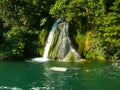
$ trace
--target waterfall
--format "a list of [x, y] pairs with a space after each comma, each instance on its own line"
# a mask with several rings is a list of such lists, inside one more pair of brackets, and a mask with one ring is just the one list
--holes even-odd
[[53, 25], [52, 29], [51, 30], [47, 39], [46, 45], [44, 49], [43, 57], [34, 58], [31, 60], [35, 61], [44, 62], [49, 60], [48, 57], [48, 55], [51, 43], [52, 43], [53, 35], [58, 24], [60, 23], [61, 19], [60, 17]]
[[46, 44], [45, 49], [44, 47], [44, 51], [43, 58], [48, 59], [48, 55], [50, 47], [51, 44], [53, 39], [53, 35], [58, 24], [61, 20], [61, 18], [59, 18], [53, 25], [52, 29], [49, 34]]
[[[78, 52], [72, 47], [71, 42], [69, 36], [68, 39], [70, 46], [70, 51], [75, 54], [75, 60], [79, 60], [81, 58]], [[64, 62], [66, 59], [65, 57]]]
[[31, 60], [42, 62], [48, 61], [50, 59], [48, 58], [53, 59], [58, 59], [56, 60], [60, 59], [64, 61], [72, 60], [76, 61], [74, 60], [79, 60], [81, 58], [79, 54], [77, 52], [73, 47], [71, 43], [71, 41], [69, 37], [69, 33], [68, 28], [69, 30], [69, 24], [66, 22], [62, 20], [64, 19], [60, 18], [53, 24], [53, 26], [49, 34], [47, 39], [45, 48], [44, 49], [43, 57], [39, 58], [35, 58]]
[[52, 40], [50, 48], [51, 48], [49, 51], [49, 55], [48, 56], [53, 59], [59, 59], [63, 61], [68, 61], [73, 58], [75, 60], [73, 61], [80, 60], [81, 57], [80, 56], [78, 53], [73, 47], [71, 43], [71, 41], [69, 37], [69, 33], [68, 29], [69, 31], [69, 26], [68, 22], [63, 21], [58, 24], [56, 29], [53, 35], [54, 39]]
[[[68, 43], [70, 46], [70, 51], [75, 54], [75, 60], [79, 60], [81, 58], [77, 51], [72, 47], [71, 41], [69, 37], [69, 32], [68, 31], [69, 27], [68, 29], [69, 25], [67, 22], [65, 25], [64, 23], [64, 28], [62, 29], [66, 30], [66, 35], [68, 42]], [[64, 61], [66, 61], [66, 58], [68, 57], [65, 57]]]

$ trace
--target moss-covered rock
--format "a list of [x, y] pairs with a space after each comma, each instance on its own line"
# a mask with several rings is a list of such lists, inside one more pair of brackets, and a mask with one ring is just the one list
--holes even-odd
[[68, 35], [68, 27], [67, 29], [68, 25], [67, 27], [68, 23], [64, 22], [65, 23], [60, 23], [56, 29], [53, 37], [54, 38], [50, 47], [49, 56], [49, 58], [55, 59], [59, 58], [58, 59], [66, 58], [65, 57], [69, 51], [70, 49], [70, 45]]
[[58, 54], [58, 44], [60, 43], [57, 44], [59, 34], [58, 30], [56, 30], [53, 36], [53, 39], [50, 47], [49, 54], [49, 58], [51, 58], [56, 59]]
[[100, 61], [106, 61], [105, 57], [101, 56], [97, 56], [96, 59]]
[[64, 60], [65, 61], [70, 62], [74, 62], [75, 60], [75, 56], [73, 52], [71, 50], [66, 56]]
[[38, 51], [40, 56], [42, 56], [44, 51], [44, 48], [45, 46], [48, 33], [48, 31], [44, 29], [42, 30], [41, 31], [39, 35], [39, 46]]
[[48, 33], [48, 31], [44, 29], [42, 30], [41, 31], [39, 35], [39, 37], [40, 43], [44, 46], [45, 46]]
[[[67, 22], [62, 22], [61, 24], [60, 22], [56, 29], [54, 33], [52, 42], [50, 47], [49, 54], [49, 58], [54, 59], [58, 59], [68, 61], [66, 60], [70, 61], [68, 60], [72, 61], [73, 60], [74, 62], [75, 59], [79, 59], [79, 54], [77, 54], [77, 53], [73, 48], [71, 44], [70, 38], [69, 37], [68, 26], [69, 26]], [[74, 58], [72, 58], [71, 54], [72, 56], [72, 53]]]

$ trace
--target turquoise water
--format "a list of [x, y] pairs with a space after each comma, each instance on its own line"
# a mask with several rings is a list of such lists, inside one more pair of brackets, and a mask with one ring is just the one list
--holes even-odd
[[[119, 90], [120, 88], [120, 63], [118, 62], [96, 62], [80, 64], [72, 63], [53, 62], [40, 63], [34, 62], [11, 62], [8, 61], [4, 62], [0, 62], [0, 90]], [[55, 66], [62, 67], [66, 67], [69, 69], [65, 72], [63, 72], [53, 71], [48, 68], [55, 67]]]

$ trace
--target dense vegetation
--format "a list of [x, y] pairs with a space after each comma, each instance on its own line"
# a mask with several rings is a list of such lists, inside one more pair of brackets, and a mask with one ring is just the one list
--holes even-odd
[[45, 45], [45, 41], [48, 33], [52, 26], [56, 18], [63, 17], [63, 18], [70, 23], [70, 37], [77, 51], [79, 52], [81, 56], [85, 58], [102, 59], [116, 60], [120, 59], [120, 5], [120, 0], [0, 0], [0, 57], [1, 59], [10, 58], [27, 58], [43, 54], [43, 49]]

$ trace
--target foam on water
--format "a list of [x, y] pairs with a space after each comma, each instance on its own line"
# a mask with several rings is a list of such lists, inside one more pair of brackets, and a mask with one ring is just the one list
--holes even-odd
[[23, 89], [16, 87], [10, 87], [4, 86], [0, 86], [0, 90], [23, 90]]
[[48, 68], [51, 70], [63, 72], [66, 72], [68, 68], [64, 67], [50, 67], [52, 68]]
[[36, 57], [38, 58], [33, 58], [32, 61], [39, 62], [46, 62], [50, 60], [50, 59], [42, 57]]

